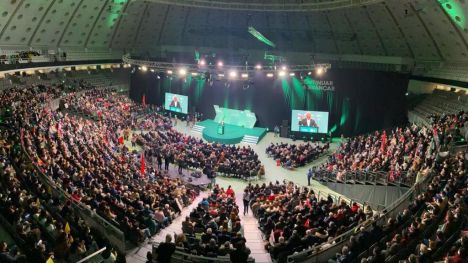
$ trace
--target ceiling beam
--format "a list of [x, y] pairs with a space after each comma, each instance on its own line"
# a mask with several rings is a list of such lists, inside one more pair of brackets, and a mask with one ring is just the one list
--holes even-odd
[[31, 46], [33, 40], [44, 20], [51, 8], [54, 4], [56, 0], [52, 0], [48, 7], [47, 8], [44, 14], [42, 15], [40, 20], [33, 33], [30, 38], [28, 42], [28, 46]]
[[145, 18], [148, 17], [149, 17], [148, 8], [149, 8], [149, 4], [147, 3], [145, 3], [145, 6], [143, 10], [143, 14], [140, 16], [136, 31], [135, 37], [134, 37], [132, 45], [130, 48], [136, 47], [135, 46], [139, 38], [140, 33], [142, 24]]
[[66, 25], [57, 43], [57, 47], [60, 47], [62, 41], [64, 36], [67, 31], [69, 26], [73, 20], [77, 12], [77, 11], [80, 7], [84, 1], [85, 0], [79, 0], [78, 4], [76, 5], [75, 9], [74, 9], [72, 14], [68, 20]]
[[[356, 31], [347, 14], [345, 10], [343, 13], [343, 14], [347, 22], [353, 33], [354, 37], [354, 38], [357, 43], [358, 49], [360, 54], [361, 54], [362, 56], [363, 52], [359, 39], [358, 35]], [[353, 39], [350, 39], [350, 42], [354, 41]]]
[[390, 16], [395, 25], [403, 38], [405, 43], [407, 47], [410, 52], [412, 58], [414, 59], [416, 58], [412, 49], [405, 34], [400, 25], [396, 19], [394, 15], [386, 3], [384, 1], [384, 5], [386, 10]]
[[388, 51], [386, 47], [378, 29], [377, 28], [375, 23], [369, 13], [366, 6], [363, 7], [364, 12], [369, 20], [371, 24], [373, 29], [374, 29], [378, 39], [381, 46], [384, 51], [385, 56], [388, 56]]
[[324, 13], [325, 17], [329, 27], [331, 30], [332, 39], [334, 43], [336, 52], [337, 54], [341, 54], [336, 38], [334, 29], [331, 24], [328, 14], [325, 11]]
[[424, 22], [422, 18], [421, 18], [419, 13], [415, 8], [414, 6], [410, 1], [409, 5], [412, 11], [416, 16], [422, 25], [424, 29], [428, 35], [432, 42], [440, 59], [444, 61], [444, 57], [442, 53], [430, 31], [427, 26]]
[[122, 20], [127, 9], [130, 4], [131, 1], [126, 1], [123, 8], [121, 9], [120, 14], [114, 28], [113, 29], [112, 36], [110, 40], [109, 41], [109, 48], [112, 48], [112, 44], [119, 28]]
[[96, 18], [93, 23], [91, 29], [88, 34], [86, 38], [85, 44], [85, 48], [87, 48], [88, 44], [88, 43], [96, 25], [105, 9], [110, 0], [105, 0], [104, 4], [100, 10], [98, 14], [97, 16], [96, 14]]
[[[22, 0], [17, 6], [11, 15], [8, 19], [5, 25], [0, 33], [0, 40], [2, 39], [5, 32], [9, 26], [14, 17], [16, 17], [16, 14], [21, 7], [25, 1], [26, 0]], [[29, 44], [29, 41], [28, 42]]]

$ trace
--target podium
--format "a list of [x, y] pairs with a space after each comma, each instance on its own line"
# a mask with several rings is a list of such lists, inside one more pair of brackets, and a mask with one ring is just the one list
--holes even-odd
[[224, 133], [224, 125], [222, 124], [218, 124], [217, 131], [217, 132], [219, 135], [223, 135]]

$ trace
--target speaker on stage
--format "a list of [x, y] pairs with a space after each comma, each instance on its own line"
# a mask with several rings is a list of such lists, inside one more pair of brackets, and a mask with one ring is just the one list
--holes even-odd
[[288, 120], [282, 120], [282, 125], [283, 127], [287, 127], [289, 125]]
[[284, 138], [288, 138], [289, 128], [289, 126], [281, 126], [280, 131], [280, 137]]

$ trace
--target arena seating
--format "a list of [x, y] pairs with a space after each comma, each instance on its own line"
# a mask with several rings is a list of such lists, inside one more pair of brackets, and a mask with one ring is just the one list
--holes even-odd
[[396, 262], [407, 259], [411, 262], [434, 262], [434, 255], [440, 258], [441, 250], [445, 249], [444, 242], [450, 239], [453, 235], [457, 236], [466, 218], [466, 200], [462, 200], [467, 191], [465, 180], [467, 179], [466, 162], [462, 153], [441, 163], [437, 167], [427, 192], [417, 196], [407, 209], [394, 218], [390, 218], [385, 226], [374, 224], [372, 228], [351, 237], [347, 244], [343, 247], [342, 252], [336, 257], [336, 262], [351, 262], [355, 260], [367, 259], [367, 262]]
[[279, 160], [282, 166], [290, 169], [300, 167], [305, 165], [315, 160], [319, 157], [323, 155], [328, 151], [329, 147], [329, 143], [322, 144], [318, 143], [312, 143], [307, 143], [296, 144], [280, 143], [272, 143], [266, 148], [266, 152], [268, 156], [276, 160]]
[[[20, 135], [15, 129], [19, 123], [18, 117], [4, 112], [2, 106], [0, 129], [0, 208], [1, 212], [0, 219], [2, 226], [9, 231], [15, 242], [14, 246], [1, 242], [0, 262], [26, 262], [25, 256], [29, 259], [35, 258], [35, 262], [45, 262], [52, 252], [56, 260], [71, 261], [75, 262], [93, 253], [101, 247], [111, 248], [110, 244], [99, 236], [96, 232], [84, 223], [74, 211], [72, 202], [62, 202], [50, 194], [50, 186], [39, 181], [35, 172], [26, 155], [22, 153]], [[13, 102], [26, 102], [34, 97], [39, 98], [39, 94], [47, 90], [39, 89], [25, 89], [12, 88], [8, 93], [2, 92], [0, 98], [2, 105], [8, 105]], [[52, 95], [55, 90], [48, 90]]]
[[354, 171], [379, 172], [385, 182], [392, 182], [404, 176], [404, 181], [415, 181], [410, 179], [417, 176], [423, 176], [428, 173], [436, 157], [436, 148], [442, 146], [446, 147], [451, 142], [453, 137], [460, 127], [462, 127], [468, 118], [467, 113], [460, 112], [455, 114], [438, 117], [434, 116], [431, 128], [415, 125], [396, 128], [388, 133], [384, 131], [350, 138], [343, 141], [337, 151], [329, 157], [329, 161], [323, 165], [317, 176], [322, 177], [324, 172], [326, 178], [336, 177], [336, 180], [343, 182], [348, 177], [358, 180], [360, 179], [349, 175]]
[[267, 184], [246, 187], [246, 191], [250, 192], [252, 197], [250, 203], [252, 211], [259, 221], [260, 228], [267, 243], [266, 248], [270, 253], [272, 258], [280, 262], [286, 262], [287, 257], [295, 252], [299, 252], [305, 249], [320, 245], [349, 230], [359, 224], [372, 217], [374, 212], [368, 207], [363, 208], [356, 203], [349, 204], [346, 200], [334, 200], [330, 195], [325, 199], [319, 198], [313, 190], [306, 187], [301, 187], [291, 182], [279, 184], [279, 182], [273, 183]]
[[431, 124], [431, 116], [440, 116], [446, 114], [452, 114], [457, 113], [460, 111], [466, 111], [468, 108], [468, 95], [460, 93], [445, 91], [434, 90], [432, 94], [427, 95], [423, 101], [415, 107], [415, 108], [411, 113], [417, 116], [419, 121], [424, 124], [429, 125]]
[[[207, 168], [206, 163], [212, 158], [212, 170], [238, 176], [248, 176], [243, 170], [223, 170], [233, 167], [222, 160], [258, 168], [259, 162], [251, 148], [208, 144], [174, 130], [170, 119], [160, 114], [154, 107], [138, 105], [116, 92], [116, 88], [104, 88], [112, 82], [111, 72], [94, 74], [83, 72], [70, 74], [76, 85], [65, 94], [66, 84], [33, 76], [17, 77], [20, 83], [1, 93], [2, 105], [13, 105], [2, 110], [8, 129], [2, 132], [6, 144], [2, 142], [2, 160], [16, 165], [2, 171], [0, 207], [6, 224], [10, 226], [20, 253], [15, 255], [15, 249], [4, 249], [20, 260], [23, 256], [40, 255], [46, 259], [52, 251], [58, 258], [69, 260], [82, 258], [101, 247], [111, 247], [109, 241], [100, 237], [94, 228], [89, 228], [71, 206], [84, 204], [124, 233], [129, 242], [140, 243], [170, 223], [180, 211], [180, 205], [188, 205], [197, 194], [197, 190], [187, 186], [177, 179], [170, 179], [156, 169], [150, 168], [143, 176], [139, 170], [140, 156], [121, 145], [118, 138], [127, 129], [148, 131], [135, 136], [135, 143], [145, 147], [147, 157], [164, 152], [171, 144], [174, 150], [174, 162], [183, 167]], [[388, 171], [390, 176], [412, 173], [426, 179], [433, 169], [441, 175], [433, 178], [427, 192], [422, 194], [405, 210], [387, 225], [358, 230], [333, 261], [341, 262], [347, 258], [377, 260], [386, 256], [388, 263], [417, 256], [422, 262], [435, 255], [440, 259], [447, 253], [456, 258], [458, 253], [451, 252], [439, 241], [446, 240], [453, 244], [463, 226], [464, 203], [466, 168], [461, 154], [440, 164], [436, 163], [434, 147], [446, 147], [456, 135], [455, 130], [466, 121], [466, 113], [460, 113], [433, 118], [432, 129], [416, 125], [393, 130], [385, 141], [383, 160], [390, 155], [394, 158], [385, 162], [369, 162], [367, 167], [351, 161], [353, 156], [366, 156], [369, 146], [381, 155], [382, 132], [350, 138], [331, 158], [326, 168], [335, 166], [352, 170], [371, 169]], [[336, 238], [357, 226], [371, 222], [377, 217], [369, 207], [330, 198], [321, 199], [310, 189], [293, 184], [276, 182], [247, 188], [252, 194], [251, 208], [257, 217], [269, 251], [275, 261], [285, 262], [298, 253], [319, 247], [324, 250], [333, 245]], [[227, 231], [231, 245], [244, 238], [237, 234], [241, 229], [237, 206], [224, 190], [216, 186], [205, 207], [203, 201], [187, 220], [181, 234], [174, 236], [178, 248], [173, 257], [183, 262], [192, 256], [203, 260], [207, 257], [219, 262], [228, 261], [228, 245], [216, 240], [214, 244], [202, 239], [209, 234], [217, 238]], [[58, 184], [71, 199], [65, 201], [48, 194], [46, 185], [30, 189], [30, 186], [44, 183], [34, 176], [34, 166]], [[18, 196], [23, 198], [26, 209], [17, 214], [8, 208], [12, 188], [23, 189]], [[32, 162], [28, 168], [16, 156], [14, 145], [21, 145], [20, 137], [11, 133], [21, 127], [25, 152]], [[62, 98], [62, 109], [57, 111], [42, 107], [45, 103], [57, 98]], [[23, 237], [12, 216], [22, 218], [25, 226], [35, 226]], [[278, 146], [284, 150], [292, 146], [283, 144]], [[236, 249], [248, 251], [245, 245]], [[437, 230], [439, 225], [448, 232]], [[222, 220], [223, 216], [232, 220]], [[28, 108], [21, 107], [27, 103]], [[26, 238], [33, 235], [35, 239]]]
[[175, 243], [177, 248], [187, 253], [215, 258], [228, 256], [235, 247], [238, 247], [240, 242], [244, 245], [246, 241], [242, 234], [241, 222], [239, 218], [239, 208], [236, 203], [234, 193], [230, 187], [226, 190], [217, 185], [211, 190], [211, 195], [201, 201], [185, 220], [182, 224], [182, 233], [175, 235]]

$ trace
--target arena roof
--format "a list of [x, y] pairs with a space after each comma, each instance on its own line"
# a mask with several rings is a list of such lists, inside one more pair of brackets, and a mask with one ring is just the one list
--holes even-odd
[[[276, 0], [272, 1], [260, 0], [214, 0], [66, 0], [3, 0], [0, 11], [0, 48], [11, 47], [54, 48], [70, 49], [75, 48], [102, 49], [151, 50], [163, 46], [192, 47], [209, 47], [239, 49], [269, 49], [265, 45], [250, 35], [247, 30], [250, 25], [277, 44], [275, 50], [298, 51], [332, 54], [346, 54], [405, 57], [423, 61], [468, 61], [468, 0], [399, 0], [377, 1], [355, 0], [322, 1], [314, 0]], [[208, 2], [227, 5], [235, 3], [242, 3], [247, 6], [252, 4], [268, 6], [277, 5], [281, 7], [295, 6], [301, 10], [274, 12], [227, 8], [198, 8], [193, 6]], [[338, 4], [341, 3], [353, 3], [347, 7], [310, 10], [302, 7], [323, 4]]]

